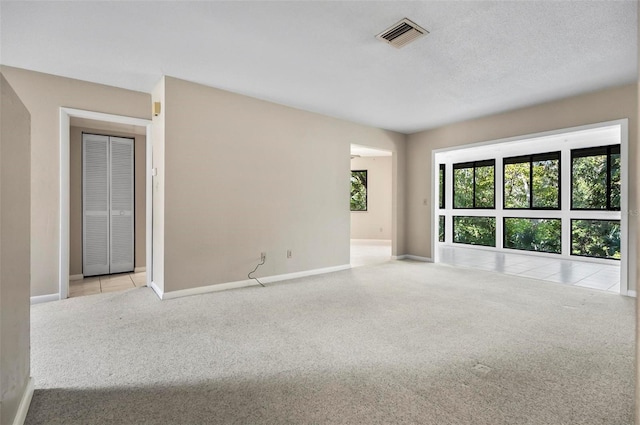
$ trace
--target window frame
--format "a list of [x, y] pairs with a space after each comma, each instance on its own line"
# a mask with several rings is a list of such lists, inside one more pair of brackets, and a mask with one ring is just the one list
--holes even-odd
[[[572, 149], [570, 152], [570, 184], [569, 188], [570, 192], [570, 211], [621, 211], [621, 205], [616, 208], [611, 208], [611, 154], [617, 154], [621, 156], [621, 144], [612, 144], [614, 145], [599, 146], [586, 148]], [[604, 154], [606, 157], [606, 185], [605, 189], [606, 195], [606, 204], [605, 208], [575, 208], [573, 204], [574, 202], [573, 194], [574, 186], [573, 160], [576, 158], [580, 158], [592, 156], [599, 156]]]
[[351, 202], [350, 205], [350, 212], [367, 212], [368, 210], [368, 170], [364, 169], [365, 170], [351, 170], [351, 175], [353, 178], [353, 173], [358, 172], [364, 172], [365, 174], [365, 185], [364, 183], [365, 189], [365, 209], [361, 210], [355, 210], [351, 209]]
[[[440, 191], [438, 195], [439, 199], [439, 209], [445, 209], [446, 203], [446, 164], [439, 164], [439, 177], [442, 177], [438, 184], [439, 190]], [[442, 194], [442, 198], [440, 201], [440, 192]]]
[[[478, 247], [482, 247], [497, 248], [498, 246], [497, 228], [498, 222], [498, 218], [495, 216], [469, 215], [452, 215], [451, 236], [452, 234], [451, 241], [454, 244], [465, 245], [469, 245]], [[485, 219], [489, 219], [494, 221], [493, 245], [489, 245], [470, 243], [460, 242], [455, 240], [455, 235], [456, 219], [458, 218], [466, 218]]]
[[[562, 217], [525, 217], [503, 216], [502, 219], [503, 236], [502, 247], [504, 249], [518, 251], [523, 251], [528, 252], [549, 254], [556, 255], [562, 255]], [[560, 247], [560, 252], [542, 251], [531, 250], [515, 248], [507, 246], [507, 229], [506, 220], [509, 219], [537, 220], [556, 220], [560, 222], [560, 234], [559, 241]]]
[[[518, 210], [551, 211], [562, 210], [562, 168], [561, 151], [555, 151], [546, 153], [522, 155], [511, 157], [503, 158], [502, 181], [502, 199], [503, 201], [502, 210]], [[558, 190], [557, 207], [533, 207], [534, 200], [533, 181], [533, 163], [547, 160], [558, 160]], [[506, 166], [509, 164], [520, 164], [523, 163], [529, 163], [529, 207], [522, 207], [514, 208], [506, 206], [505, 185]]]
[[607, 257], [601, 257], [589, 255], [574, 254], [573, 251], [574, 234], [573, 229], [573, 221], [590, 221], [613, 222], [617, 222], [619, 223], [621, 234], [622, 232], [622, 219], [614, 219], [586, 218], [571, 218], [569, 221], [569, 233], [570, 237], [569, 244], [569, 256], [587, 258], [597, 259], [602, 260], [617, 261], [621, 261], [622, 257], [622, 243], [620, 248], [621, 258]]
[[[496, 174], [495, 159], [487, 159], [489, 160], [473, 161], [453, 164], [452, 171], [452, 208], [459, 210], [468, 209], [491, 210], [496, 210]], [[491, 207], [476, 207], [476, 168], [486, 167], [491, 165], [493, 168], [493, 203]], [[473, 168], [473, 183], [472, 198], [473, 202], [471, 207], [459, 207], [455, 205], [455, 186], [456, 188], [455, 179], [455, 169], [465, 169], [468, 168]]]

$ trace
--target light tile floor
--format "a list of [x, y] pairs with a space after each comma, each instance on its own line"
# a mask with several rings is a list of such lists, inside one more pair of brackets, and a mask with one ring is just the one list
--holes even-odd
[[91, 277], [86, 278], [79, 280], [73, 280], [69, 282], [69, 297], [75, 297], [110, 292], [121, 291], [146, 285], [146, 272], [138, 273], [124, 273]]
[[350, 263], [352, 267], [382, 263], [390, 260], [392, 252], [390, 240], [375, 240], [351, 239], [351, 252]]
[[578, 286], [618, 293], [620, 292], [620, 265], [613, 265], [587, 262], [583, 261], [534, 256], [523, 254], [495, 252], [471, 248], [452, 246], [440, 246], [439, 251], [439, 261], [460, 267], [474, 268], [527, 277], [558, 283]]

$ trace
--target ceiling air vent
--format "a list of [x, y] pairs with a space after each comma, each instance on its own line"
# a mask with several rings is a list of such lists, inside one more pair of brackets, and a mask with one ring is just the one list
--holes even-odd
[[428, 34], [428, 31], [406, 18], [400, 21], [376, 36], [379, 39], [397, 48], [401, 48], [420, 37]]

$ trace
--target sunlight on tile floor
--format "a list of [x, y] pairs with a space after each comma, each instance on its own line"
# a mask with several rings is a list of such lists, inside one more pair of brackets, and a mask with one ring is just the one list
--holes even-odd
[[124, 273], [91, 277], [86, 278], [79, 280], [73, 280], [69, 282], [69, 297], [75, 297], [110, 292], [115, 292], [142, 286], [146, 286], [146, 272], [141, 272], [137, 273]]
[[392, 251], [391, 244], [391, 240], [375, 240], [351, 239], [350, 263], [352, 267], [357, 267], [366, 265], [379, 264], [391, 260]]
[[511, 253], [495, 252], [471, 248], [452, 246], [440, 246], [439, 251], [439, 261], [445, 263], [461, 267], [474, 268], [527, 277], [564, 284], [584, 287], [618, 293], [620, 292], [620, 264], [608, 264], [592, 263], [576, 260], [558, 259]]

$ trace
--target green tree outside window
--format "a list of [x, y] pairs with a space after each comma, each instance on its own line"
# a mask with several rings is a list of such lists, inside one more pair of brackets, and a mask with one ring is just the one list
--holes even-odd
[[607, 202], [606, 198], [607, 164], [607, 159], [606, 155], [589, 156], [574, 158], [572, 162], [572, 207], [575, 209], [606, 209]]
[[553, 253], [561, 254], [561, 219], [511, 218], [504, 218], [504, 248]]
[[350, 211], [367, 211], [367, 170], [356, 170], [351, 172]]
[[475, 177], [474, 181], [475, 187], [475, 208], [494, 208], [494, 196], [495, 192], [494, 188], [495, 184], [494, 171], [495, 166], [492, 165], [488, 166], [475, 167]]
[[494, 217], [453, 216], [453, 242], [460, 243], [496, 247], [496, 219]]
[[454, 168], [454, 208], [473, 208], [473, 199], [474, 201], [473, 192], [473, 167], [468, 168]]
[[539, 154], [520, 157], [506, 158], [504, 162], [504, 209], [560, 209], [560, 194], [559, 190], [560, 174], [560, 152], [553, 153]]
[[559, 188], [560, 186], [559, 153], [558, 158], [533, 161], [531, 166], [533, 179], [532, 190], [532, 207], [543, 209], [555, 209], [559, 208]]
[[573, 255], [615, 259], [621, 259], [620, 244], [620, 220], [571, 220], [571, 254]]
[[530, 202], [530, 175], [529, 162], [522, 162], [520, 163], [507, 163], [504, 167], [504, 208], [529, 208]]
[[572, 160], [571, 209], [620, 210], [620, 145], [573, 150], [571, 154]]
[[489, 160], [487, 161], [479, 161], [467, 163], [454, 164], [453, 169], [453, 187], [454, 191], [453, 202], [453, 208], [480, 208], [493, 209], [495, 206], [495, 160]]

